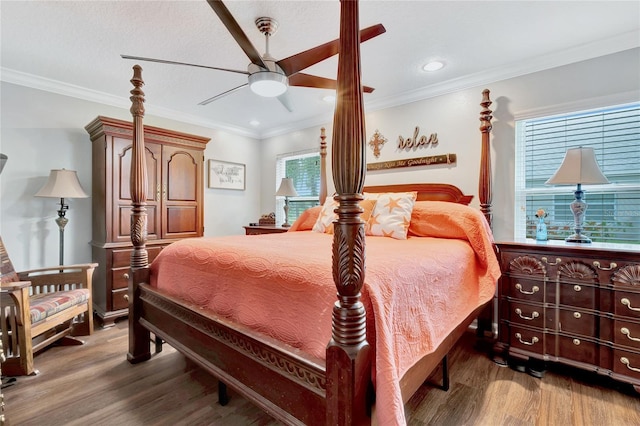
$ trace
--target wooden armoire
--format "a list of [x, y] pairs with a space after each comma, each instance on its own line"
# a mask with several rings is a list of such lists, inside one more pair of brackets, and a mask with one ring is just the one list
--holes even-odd
[[[130, 193], [130, 171], [132, 151], [132, 122], [99, 116], [85, 127], [92, 142], [93, 173], [92, 192], [92, 258], [100, 265], [94, 274], [93, 291], [94, 309], [99, 321], [105, 326], [113, 325], [115, 320], [128, 314], [127, 291], [131, 248], [130, 231], [131, 200]], [[149, 126], [145, 126], [144, 131], [148, 179], [147, 202], [146, 206], [148, 235], [147, 246], [150, 263], [166, 245], [179, 239], [203, 236], [203, 216], [204, 150], [210, 139], [202, 137]]]

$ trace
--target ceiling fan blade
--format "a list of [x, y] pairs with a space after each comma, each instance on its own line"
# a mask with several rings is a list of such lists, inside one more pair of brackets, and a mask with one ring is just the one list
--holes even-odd
[[168, 64], [183, 65], [202, 68], [224, 71], [242, 74], [249, 75], [248, 71], [237, 70], [217, 67], [196, 64], [165, 60], [127, 55], [121, 55], [120, 56], [125, 59], [128, 59], [161, 63]]
[[249, 85], [246, 83], [226, 91], [214, 96], [199, 103], [198, 105], [206, 105], [214, 101], [232, 93]]
[[[298, 73], [289, 77], [289, 86], [307, 87], [316, 88], [330, 89], [334, 90], [337, 88], [337, 84], [336, 80], [326, 78], [303, 73]], [[367, 93], [372, 93], [375, 89], [367, 86], [363, 86], [363, 91]]]
[[286, 92], [279, 96], [278, 95], [278, 99], [283, 106], [290, 112], [294, 111], [293, 110], [288, 92]]
[[252, 63], [257, 65], [265, 69], [268, 69], [261, 56], [254, 46], [252, 44], [230, 12], [221, 0], [207, 0], [207, 2], [220, 19], [235, 40], [248, 57]]
[[[339, 53], [339, 40], [337, 39], [330, 42], [312, 48], [276, 62], [287, 76], [291, 76], [300, 71]], [[387, 31], [381, 23], [373, 26], [360, 30], [360, 41], [365, 42]]]

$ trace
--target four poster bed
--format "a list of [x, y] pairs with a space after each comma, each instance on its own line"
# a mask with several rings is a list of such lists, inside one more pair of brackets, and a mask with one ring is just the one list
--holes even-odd
[[[333, 210], [329, 203], [306, 211], [285, 234], [187, 239], [168, 246], [150, 266], [146, 250], [146, 177], [142, 118], [144, 113], [141, 68], [135, 65], [131, 108], [134, 124], [131, 194], [133, 199], [131, 277], [129, 287], [129, 362], [136, 363], [150, 359], [150, 332], [165, 341], [259, 407], [286, 424], [405, 424], [403, 405], [431, 373], [475, 318], [491, 303], [499, 273], [489, 229], [491, 201], [489, 137], [491, 126], [489, 91], [483, 91], [481, 120], [482, 148], [479, 192], [481, 212], [466, 206], [472, 199], [453, 186], [444, 184], [390, 185], [364, 188], [365, 139], [359, 66], [358, 2], [342, 1], [337, 99], [333, 133], [333, 175], [336, 191], [336, 217], [331, 226], [317, 233], [322, 216]], [[413, 200], [404, 238], [372, 234], [374, 227], [359, 217], [363, 210], [372, 216], [386, 195], [387, 202], [400, 193]], [[324, 177], [326, 146], [322, 136], [321, 154]], [[225, 398], [225, 385], [220, 386], [221, 403]], [[367, 266], [365, 274], [365, 234]]]

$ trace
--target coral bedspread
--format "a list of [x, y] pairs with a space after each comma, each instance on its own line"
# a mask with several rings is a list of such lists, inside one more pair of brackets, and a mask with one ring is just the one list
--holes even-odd
[[[408, 240], [379, 237], [366, 237], [366, 272], [362, 300], [367, 310], [367, 337], [374, 351], [374, 381], [376, 389], [376, 414], [379, 425], [405, 424], [403, 404], [398, 380], [416, 360], [429, 353], [472, 311], [492, 297], [500, 272], [492, 246], [491, 235], [483, 215], [469, 207], [441, 202], [418, 202], [414, 207]], [[332, 235], [306, 231], [277, 234], [190, 239], [179, 241], [164, 249], [151, 266], [151, 284], [168, 293], [268, 334], [319, 359], [324, 359], [326, 346], [331, 336], [331, 312], [337, 295], [332, 275]]]

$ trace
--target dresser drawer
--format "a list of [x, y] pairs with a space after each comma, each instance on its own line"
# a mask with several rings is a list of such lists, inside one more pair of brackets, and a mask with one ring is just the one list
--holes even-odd
[[511, 326], [509, 329], [510, 336], [509, 337], [509, 345], [513, 348], [517, 348], [529, 352], [540, 354], [548, 353], [545, 349], [545, 335], [543, 331], [523, 328], [516, 326]]
[[625, 346], [635, 350], [640, 351], [640, 324], [619, 320], [612, 321], [613, 327], [613, 343], [619, 346]]
[[627, 317], [640, 320], [640, 293], [635, 293], [623, 291], [613, 291], [613, 310], [615, 315]]
[[597, 365], [598, 361], [598, 345], [593, 341], [578, 337], [562, 335], [558, 335], [558, 350], [557, 357], [588, 364]]
[[128, 282], [130, 273], [130, 268], [126, 267], [121, 268], [114, 268], [112, 271], [112, 289], [115, 290], [129, 287], [128, 286]]
[[587, 337], [597, 337], [597, 326], [599, 322], [599, 317], [595, 314], [583, 312], [572, 309], [558, 309], [558, 331], [571, 334], [579, 335]]
[[544, 307], [540, 305], [530, 304], [517, 300], [510, 300], [504, 303], [505, 312], [503, 313], [511, 323], [520, 324], [527, 326], [539, 328], [555, 328], [555, 322], [553, 318], [553, 311], [546, 313]]
[[[130, 266], [130, 258], [132, 249], [128, 248], [126, 249], [116, 249], [112, 250], [112, 264], [113, 268], [124, 267]], [[165, 246], [148, 246], [147, 249], [149, 263], [151, 263], [160, 252]]]
[[558, 301], [559, 305], [593, 310], [597, 308], [596, 304], [597, 302], [596, 297], [596, 289], [594, 286], [577, 283], [558, 283]]
[[128, 309], [128, 301], [127, 299], [128, 291], [127, 287], [122, 289], [114, 290], [112, 292], [112, 309], [115, 310]]
[[637, 353], [620, 350], [614, 350], [613, 361], [613, 369], [614, 373], [634, 379], [636, 383], [640, 383], [640, 353]]
[[512, 298], [526, 300], [532, 302], [542, 303], [544, 301], [545, 285], [544, 281], [537, 280], [518, 277], [508, 277], [505, 281], [506, 288], [502, 290], [507, 292], [505, 293]]

